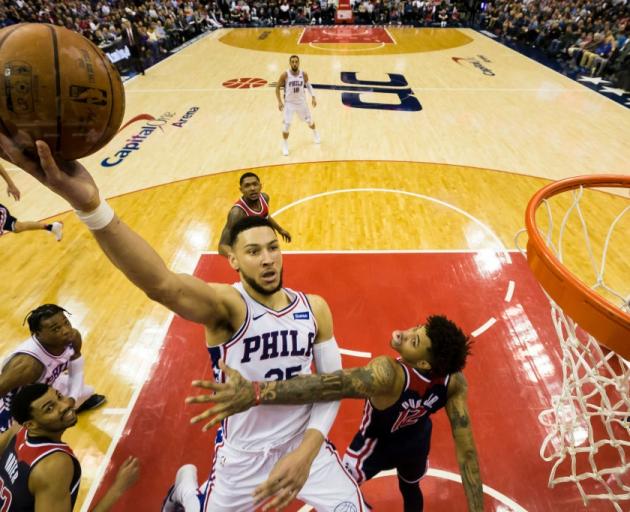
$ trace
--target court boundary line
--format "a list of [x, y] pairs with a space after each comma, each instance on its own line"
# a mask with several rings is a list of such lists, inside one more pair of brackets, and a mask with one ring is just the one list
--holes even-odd
[[[121, 419], [119, 425], [114, 432], [109, 445], [97, 470], [81, 507], [80, 512], [88, 512], [96, 493], [101, 485], [104, 476], [110, 463], [114, 452], [118, 446], [140, 394], [146, 383], [146, 378], [140, 382], [134, 390]], [[161, 342], [157, 348], [153, 359], [144, 358], [145, 364], [140, 370], [147, 378], [155, 361], [155, 357], [158, 356], [162, 347], [165, 342], [168, 331], [175, 317], [174, 313], [170, 311], [168, 316], [160, 330], [158, 335], [161, 336]]]
[[[294, 163], [272, 163], [235, 169], [220, 169], [215, 172], [199, 175], [181, 178], [171, 181], [142, 187], [135, 190], [106, 196], [105, 199], [116, 199], [140, 192], [198, 179], [203, 179], [218, 175], [232, 173], [241, 173], [246, 170], [273, 169], [279, 167], [294, 167], [302, 165], [367, 162], [378, 163], [405, 163], [415, 165], [431, 165], [449, 167], [461, 167], [473, 170], [493, 172], [544, 181], [537, 189], [556, 180], [542, 177], [512, 170], [507, 170], [460, 163], [449, 163], [436, 161], [408, 160], [359, 159], [338, 159], [334, 160], [305, 161]], [[73, 209], [69, 208], [45, 217], [40, 217], [37, 221], [45, 221], [64, 214], [73, 213]], [[23, 172], [20, 168], [11, 162], [8, 162], [5, 170]], [[604, 190], [597, 190], [597, 192], [613, 197], [619, 197], [618, 195]], [[602, 171], [597, 172], [593, 171], [587, 174], [606, 174]], [[102, 171], [101, 167], [96, 164], [95, 169]]]

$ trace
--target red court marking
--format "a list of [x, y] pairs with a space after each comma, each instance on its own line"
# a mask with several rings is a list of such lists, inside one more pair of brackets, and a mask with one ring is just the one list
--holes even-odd
[[[469, 406], [484, 482], [530, 511], [585, 510], [573, 485], [561, 485], [552, 490], [547, 488], [549, 466], [538, 457], [539, 447], [546, 433], [537, 420], [538, 413], [548, 406], [550, 393], [559, 391], [561, 374], [557, 344], [547, 301], [521, 255], [514, 253], [512, 265], [492, 266], [489, 256], [471, 253], [449, 253], [288, 254], [284, 256], [286, 286], [324, 295], [333, 310], [336, 336], [343, 348], [379, 353], [394, 354], [388, 345], [392, 330], [418, 324], [430, 313], [441, 312], [457, 320], [467, 332], [476, 328], [493, 315], [498, 321], [478, 338], [465, 373], [469, 382]], [[141, 393], [103, 481], [109, 484], [113, 477], [112, 469], [132, 453], [141, 459], [142, 477], [114, 510], [140, 512], [157, 510], [180, 465], [187, 463], [197, 464], [201, 484], [211, 468], [213, 434], [202, 434], [199, 427], [189, 425], [189, 418], [202, 407], [187, 407], [182, 401], [191, 393], [190, 380], [211, 376], [202, 327], [175, 317], [170, 327], [158, 361]], [[430, 467], [458, 473], [448, 418], [441, 412], [433, 416], [434, 421]], [[464, 496], [462, 486], [430, 477], [423, 485], [428, 510], [463, 510]], [[342, 453], [357, 429], [363, 402], [344, 400], [330, 437]], [[365, 484], [366, 497], [376, 510], [399, 510], [396, 481], [388, 477]], [[203, 254], [194, 274], [207, 281], [234, 282], [237, 277], [223, 257]], [[504, 295], [509, 279], [518, 282], [511, 304], [505, 304]], [[344, 356], [344, 367], [365, 364], [365, 359]], [[507, 510], [486, 496], [486, 510]], [[294, 504], [288, 510], [296, 511], [300, 505]], [[102, 496], [103, 486], [96, 495]]]
[[302, 34], [298, 44], [321, 43], [338, 43], [342, 44], [357, 43], [385, 43], [394, 44], [393, 40], [385, 29], [380, 27], [368, 27], [351, 26], [347, 27], [307, 27]]
[[239, 78], [231, 79], [223, 83], [222, 85], [227, 88], [257, 88], [265, 86], [267, 83], [267, 81], [261, 78], [252, 78], [247, 77], [243, 78]]

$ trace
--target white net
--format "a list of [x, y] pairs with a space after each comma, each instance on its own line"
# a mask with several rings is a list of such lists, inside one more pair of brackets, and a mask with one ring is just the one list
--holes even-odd
[[[539, 419], [549, 432], [542, 444], [540, 454], [544, 460], [553, 463], [549, 478], [549, 487], [562, 483], [575, 483], [585, 505], [597, 501], [603, 507], [602, 500], [606, 500], [619, 512], [630, 510], [630, 362], [600, 346], [596, 339], [581, 329], [577, 322], [564, 313], [561, 307], [548, 296], [551, 306], [551, 317], [561, 346], [563, 382], [561, 392], [551, 398], [551, 407], [540, 414]], [[608, 228], [596, 258], [584, 213], [580, 203], [584, 193], [584, 188], [571, 191], [572, 197], [559, 225], [554, 226], [550, 200], [544, 200], [541, 214], [546, 216], [546, 229], [541, 234], [560, 262], [565, 263], [565, 247], [569, 222], [580, 227], [578, 234], [589, 260], [588, 267], [592, 269], [592, 288], [626, 312], [629, 310], [630, 284], [626, 279], [621, 290], [607, 284], [606, 265], [613, 236], [625, 246], [625, 273], [627, 278], [630, 232], [621, 221], [630, 210], [630, 205], [626, 205], [614, 219]], [[570, 246], [575, 244], [576, 229], [572, 229]], [[617, 279], [616, 287], [621, 286]]]

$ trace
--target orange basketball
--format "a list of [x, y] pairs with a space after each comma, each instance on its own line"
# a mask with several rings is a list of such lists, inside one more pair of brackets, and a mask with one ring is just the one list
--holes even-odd
[[2, 130], [25, 149], [33, 149], [34, 140], [44, 140], [55, 154], [66, 160], [73, 160], [92, 154], [108, 143], [118, 130], [123, 119], [125, 102], [124, 88], [119, 74], [114, 66], [98, 47], [78, 33], [54, 25], [35, 23], [24, 23], [0, 29], [0, 70], [2, 74], [0, 89], [0, 122]]

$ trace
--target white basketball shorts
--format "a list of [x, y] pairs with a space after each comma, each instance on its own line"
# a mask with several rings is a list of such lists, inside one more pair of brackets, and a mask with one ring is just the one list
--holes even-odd
[[284, 116], [284, 124], [287, 130], [290, 125], [292, 121], [294, 114], [297, 114], [299, 117], [301, 119], [309, 125], [311, 125], [312, 121], [311, 114], [306, 102], [297, 104], [295, 103], [285, 103], [283, 112]]
[[[263, 452], [244, 452], [223, 444], [217, 446], [210, 480], [200, 488], [205, 490], [203, 512], [247, 512], [256, 510], [252, 495], [255, 489], [264, 482], [279, 459], [297, 447], [301, 441], [301, 437]], [[366, 508], [358, 486], [344, 467], [336, 451], [331, 443], [325, 441], [312, 465], [308, 479], [297, 498], [311, 506], [318, 512], [366, 512]]]

